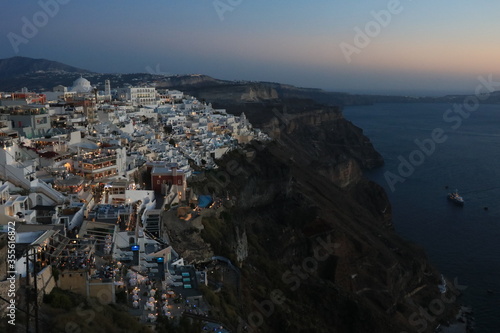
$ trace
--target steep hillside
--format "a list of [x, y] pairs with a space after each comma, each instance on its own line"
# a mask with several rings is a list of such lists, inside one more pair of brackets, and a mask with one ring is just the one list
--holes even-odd
[[[435, 327], [453, 316], [458, 306], [453, 302], [446, 303], [436, 316], [424, 318], [421, 310], [443, 299], [456, 300], [456, 291], [449, 287], [446, 294], [440, 294], [441, 275], [432, 267], [421, 249], [401, 239], [392, 228], [392, 210], [386, 194], [380, 186], [363, 178], [362, 170], [379, 166], [384, 162], [361, 130], [345, 119], [339, 108], [321, 106], [306, 100], [283, 100], [266, 86], [254, 85], [252, 102], [244, 102], [249, 90], [244, 89], [225, 100], [232, 99], [231, 110], [236, 113], [244, 111], [250, 121], [267, 132], [275, 141], [265, 146], [256, 142], [239, 151], [233, 152], [220, 161], [219, 169], [207, 174], [206, 179], [191, 185], [199, 191], [211, 192], [216, 198], [231, 198], [220, 215], [203, 219], [204, 230], [198, 233], [210, 244], [214, 254], [229, 258], [241, 268], [241, 277], [237, 286], [226, 281], [218, 298], [212, 297], [217, 305], [215, 312], [222, 321], [252, 332], [433, 332]], [[235, 292], [244, 300], [240, 303], [233, 300]]]
[[[223, 286], [219, 298], [214, 298], [219, 305], [214, 313], [240, 331], [259, 332], [417, 332], [432, 332], [438, 323], [453, 315], [456, 308], [454, 304], [447, 305], [432, 322], [423, 320], [419, 311], [445, 296], [450, 300], [455, 296], [451, 288], [446, 295], [441, 295], [438, 286], [441, 281], [440, 274], [429, 264], [423, 251], [401, 239], [392, 229], [390, 204], [385, 193], [381, 187], [362, 178], [358, 165], [374, 166], [377, 154], [368, 146], [358, 151], [360, 139], [348, 139], [352, 128], [339, 114], [334, 113], [315, 117], [297, 118], [280, 131], [276, 141], [265, 147], [256, 142], [241, 151], [233, 152], [220, 162], [220, 169], [208, 174], [206, 180], [192, 185], [199, 190], [211, 191], [216, 197], [232, 199], [219, 216], [203, 220], [206, 229], [200, 233], [217, 254], [229, 258], [241, 268], [240, 284], [235, 288], [228, 282]], [[311, 147], [312, 136], [308, 132], [331, 140], [330, 145]], [[240, 294], [241, 302], [234, 301], [234, 294]], [[338, 132], [337, 136], [326, 133], [332, 129]], [[325, 165], [317, 162], [321, 160], [331, 161]]]
[[[352, 94], [348, 93], [327, 91], [319, 89], [299, 87], [275, 82], [241, 81], [222, 80], [201, 74], [174, 75], [162, 72], [159, 65], [154, 68], [147, 66], [144, 73], [95, 73], [57, 62], [43, 59], [35, 59], [24, 57], [14, 57], [6, 59], [0, 59], [0, 91], [17, 91], [24, 87], [31, 91], [47, 91], [58, 85], [70, 86], [73, 81], [81, 75], [90, 80], [92, 84], [103, 91], [105, 80], [110, 80], [112, 88], [122, 87], [126, 84], [137, 85], [154, 85], [158, 88], [178, 89], [202, 99], [213, 102], [217, 102], [224, 105], [259, 102], [263, 99], [298, 100], [305, 100], [324, 105], [363, 105], [379, 103], [463, 103], [466, 96], [460, 95], [452, 95], [440, 97], [420, 97]], [[500, 103], [500, 91], [492, 93], [488, 99], [488, 103]]]
[[0, 59], [0, 78], [4, 79], [6, 78], [10, 78], [31, 73], [42, 72], [56, 72], [79, 73], [83, 74], [91, 72], [61, 63], [44, 59], [35, 59], [17, 56], [5, 59]]

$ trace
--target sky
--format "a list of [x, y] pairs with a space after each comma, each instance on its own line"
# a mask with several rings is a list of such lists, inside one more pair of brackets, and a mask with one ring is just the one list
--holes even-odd
[[429, 1], [405, 0], [360, 0], [356, 1], [336, 0], [146, 0], [142, 1], [50, 0], [8, 1], [0, 1], [0, 58], [19, 56], [49, 59], [100, 73], [121, 73], [154, 72], [161, 74], [205, 74], [221, 79], [277, 82], [341, 92], [416, 95], [439, 95], [449, 93], [473, 93], [480, 76], [492, 75], [500, 80], [500, 2], [480, 0]]

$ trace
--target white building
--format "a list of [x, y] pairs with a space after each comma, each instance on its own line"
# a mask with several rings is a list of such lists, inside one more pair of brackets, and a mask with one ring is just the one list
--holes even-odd
[[126, 87], [124, 88], [120, 88], [118, 94], [120, 99], [130, 101], [134, 105], [152, 105], [157, 103], [157, 93], [155, 88], [145, 87]]
[[180, 100], [184, 97], [184, 93], [180, 91], [176, 90], [169, 90], [168, 92], [167, 90], [167, 95], [172, 99], [176, 100]]
[[87, 80], [82, 77], [81, 77], [74, 81], [73, 86], [70, 90], [71, 92], [80, 93], [91, 93], [93, 89], [90, 83], [91, 82]]

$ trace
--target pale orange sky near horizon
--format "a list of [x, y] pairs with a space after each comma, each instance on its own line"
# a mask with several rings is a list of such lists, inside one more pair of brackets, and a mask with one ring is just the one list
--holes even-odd
[[[498, 40], [500, 3], [483, 0], [473, 2], [464, 0], [435, 2], [423, 1], [374, 0], [369, 2], [351, 2], [320, 0], [309, 3], [293, 0], [284, 4], [260, 0], [235, 2], [231, 9], [222, 13], [215, 8], [213, 1], [198, 1], [194, 2], [150, 0], [147, 6], [136, 1], [104, 2], [90, 0], [85, 3], [74, 1], [59, 6], [58, 12], [48, 18], [26, 42], [13, 46], [8, 34], [16, 34], [22, 37], [25, 20], [32, 21], [35, 14], [44, 11], [37, 2], [11, 2], [4, 4], [0, 17], [0, 59], [17, 55], [54, 60], [98, 72], [144, 72], [146, 68], [161, 67], [163, 71], [173, 74], [200, 73], [224, 79], [272, 81], [339, 91], [430, 92], [466, 92], [473, 88], [477, 76], [491, 74], [500, 76], [500, 44]], [[347, 61], [340, 47], [342, 42], [354, 45], [355, 27], [365, 31], [366, 25], [376, 22], [374, 13], [387, 14], [392, 2], [397, 4], [398, 12], [390, 15], [388, 24], [378, 26], [379, 30], [370, 39], [370, 43]]]

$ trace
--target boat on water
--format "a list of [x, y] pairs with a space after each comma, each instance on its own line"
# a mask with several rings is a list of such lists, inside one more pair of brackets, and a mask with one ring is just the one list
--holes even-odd
[[458, 205], [462, 206], [464, 205], [464, 201], [463, 197], [458, 194], [458, 190], [454, 191], [456, 192], [448, 193], [448, 196], [447, 196], [449, 200]]

